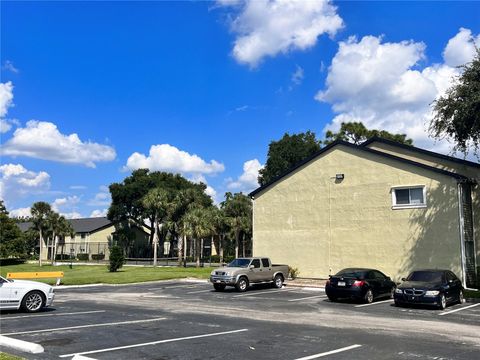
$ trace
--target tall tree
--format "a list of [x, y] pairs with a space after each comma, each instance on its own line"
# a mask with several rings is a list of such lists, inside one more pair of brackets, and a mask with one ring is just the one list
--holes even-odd
[[22, 232], [15, 222], [15, 220], [10, 218], [9, 214], [4, 205], [3, 200], [0, 200], [0, 258], [4, 258], [13, 257], [20, 258], [26, 256], [25, 240]]
[[201, 245], [201, 241], [213, 233], [212, 225], [209, 220], [208, 214], [208, 210], [204, 208], [198, 207], [189, 210], [185, 215], [183, 219], [185, 223], [185, 231], [187, 235], [193, 238], [196, 243], [196, 255], [196, 266], [199, 267], [203, 249]]
[[[46, 221], [46, 230], [48, 231], [47, 236], [47, 249], [50, 248], [51, 250], [51, 263], [53, 266], [55, 259], [54, 250], [53, 250], [56, 245], [56, 239], [60, 230], [60, 215], [54, 211], [50, 211], [47, 216]], [[48, 246], [48, 242], [50, 242], [50, 246]]]
[[290, 135], [286, 132], [282, 138], [282, 139], [270, 143], [265, 167], [259, 171], [258, 181], [260, 185], [265, 185], [288, 170], [292, 167], [320, 150], [321, 146], [321, 142], [317, 140], [314, 133], [308, 130], [306, 133], [302, 133]]
[[476, 55], [472, 62], [460, 66], [462, 72], [455, 80], [454, 85], [449, 88], [444, 95], [433, 102], [433, 118], [430, 123], [429, 129], [430, 135], [437, 139], [441, 139], [445, 138], [454, 141], [454, 149], [468, 155], [470, 148], [479, 157], [478, 151], [480, 144], [480, 49], [476, 49]]
[[239, 245], [241, 232], [249, 232], [252, 225], [252, 206], [251, 199], [247, 196], [241, 193], [237, 193], [233, 194], [228, 191], [225, 195], [225, 201], [221, 202], [221, 207], [224, 212], [227, 221], [234, 234], [235, 240], [235, 257], [238, 257], [239, 253]]
[[343, 123], [342, 121], [339, 131], [335, 133], [329, 130], [326, 132], [325, 139], [323, 143], [327, 145], [337, 140], [347, 141], [357, 145], [375, 136], [390, 140], [404, 144], [411, 145], [413, 144], [413, 140], [408, 138], [406, 134], [394, 134], [384, 130], [367, 129], [363, 123], [359, 122], [353, 122]]
[[47, 218], [51, 212], [51, 207], [49, 203], [43, 202], [37, 202], [32, 205], [31, 210], [32, 220], [35, 227], [38, 231], [39, 235], [39, 266], [42, 266], [42, 253], [44, 242], [43, 235], [45, 231], [47, 223]]
[[154, 257], [154, 261], [153, 265], [157, 267], [157, 252], [159, 241], [159, 237], [160, 225], [165, 219], [169, 212], [169, 208], [172, 207], [172, 195], [167, 191], [161, 188], [154, 188], [145, 195], [143, 199], [143, 206], [153, 214], [154, 214], [154, 234], [153, 241]]

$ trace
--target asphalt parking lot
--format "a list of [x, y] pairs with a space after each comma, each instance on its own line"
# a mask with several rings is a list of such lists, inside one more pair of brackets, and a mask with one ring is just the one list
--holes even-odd
[[306, 360], [320, 358], [345, 359], [480, 359], [480, 303], [466, 303], [449, 307], [444, 311], [422, 308], [395, 308], [391, 300], [379, 301], [369, 305], [345, 302], [331, 303], [322, 291], [288, 287], [274, 289], [268, 286], [258, 286], [245, 293], [238, 293], [231, 289], [216, 293], [210, 284], [204, 282], [170, 281], [137, 285], [91, 287], [58, 289], [53, 307], [37, 314], [28, 314], [16, 312], [1, 312], [1, 334], [12, 338], [41, 344], [46, 352], [39, 354], [27, 354], [5, 349], [1, 350], [31, 359], [71, 359], [78, 354], [93, 359], [279, 359]]

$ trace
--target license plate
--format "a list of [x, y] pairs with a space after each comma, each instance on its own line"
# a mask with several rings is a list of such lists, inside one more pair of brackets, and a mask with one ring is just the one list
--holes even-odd
[[342, 287], [346, 286], [346, 283], [342, 281], [339, 281], [338, 284], [338, 286], [342, 286]]

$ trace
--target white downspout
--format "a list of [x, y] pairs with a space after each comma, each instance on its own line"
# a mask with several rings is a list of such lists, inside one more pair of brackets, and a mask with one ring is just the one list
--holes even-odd
[[255, 256], [254, 251], [254, 238], [255, 230], [254, 232], [255, 217], [254, 219], [255, 213], [255, 201], [253, 196], [251, 200], [252, 202], [252, 240], [251, 238], [252, 246], [252, 257]]
[[461, 253], [462, 282], [463, 286], [466, 289], [466, 267], [465, 248], [465, 244], [464, 221], [464, 215], [462, 203], [462, 197], [463, 193], [461, 183], [457, 183], [458, 195], [459, 220], [460, 239]]

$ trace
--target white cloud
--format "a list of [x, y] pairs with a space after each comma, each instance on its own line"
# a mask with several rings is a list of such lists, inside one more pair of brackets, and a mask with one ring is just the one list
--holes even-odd
[[444, 59], [446, 64], [453, 67], [465, 64], [472, 60], [476, 52], [475, 47], [480, 48], [480, 35], [474, 36], [470, 29], [460, 28], [459, 32], [453, 38], [449, 40], [443, 54]]
[[10, 131], [14, 125], [16, 126], [20, 126], [20, 122], [16, 119], [8, 119], [0, 118], [0, 133], [6, 133]]
[[81, 185], [71, 185], [69, 188], [73, 190], [83, 190], [87, 189], [87, 186]]
[[295, 72], [292, 74], [291, 78], [291, 82], [296, 85], [300, 85], [302, 82], [304, 78], [304, 69], [301, 67], [297, 65], [296, 68]]
[[42, 193], [46, 191], [50, 188], [50, 175], [44, 171], [36, 172], [28, 170], [23, 166], [19, 164], [5, 164], [0, 167], [0, 198], [4, 199], [6, 202], [17, 199], [19, 197], [24, 197], [28, 195]]
[[217, 198], [217, 192], [214, 188], [209, 185], [206, 179], [203, 175], [199, 174], [196, 174], [191, 177], [190, 178], [189, 180], [195, 183], [202, 183], [206, 185], [205, 194], [206, 194], [211, 197], [214, 202], [214, 203], [218, 203]]
[[[337, 31], [343, 27], [343, 21], [336, 12], [336, 7], [329, 1], [281, 0], [246, 0], [240, 3], [236, 1], [232, 10], [235, 11], [235, 17], [231, 23], [231, 29], [237, 36], [234, 43], [233, 56], [237, 61], [255, 67], [263, 58], [268, 56], [272, 57], [280, 53], [287, 53], [293, 50], [304, 50], [312, 47], [316, 44], [317, 38], [323, 34], [335, 35]], [[222, 1], [218, 5], [231, 6], [231, 2]]]
[[9, 107], [13, 106], [13, 85], [10, 81], [6, 83], [0, 83], [0, 118], [2, 118], [6, 116]]
[[127, 170], [133, 170], [141, 168], [147, 168], [153, 171], [167, 171], [185, 174], [215, 174], [224, 171], [224, 165], [214, 160], [212, 160], [208, 163], [195, 154], [190, 154], [175, 147], [168, 144], [152, 145], [148, 156], [135, 152], [128, 159], [125, 168]]
[[64, 216], [67, 219], [76, 219], [84, 217], [79, 213], [75, 211], [71, 212], [60, 212], [60, 215]]
[[93, 199], [89, 200], [86, 205], [93, 206], [109, 206], [111, 203], [111, 195], [108, 189], [109, 188], [105, 186], [101, 186], [100, 188], [100, 192], [99, 192], [95, 195]]
[[108, 208], [107, 210], [106, 208], [101, 210], [97, 209], [91, 212], [90, 217], [106, 217], [108, 212]]
[[16, 217], [30, 217], [31, 215], [31, 210], [32, 209], [29, 207], [24, 208], [12, 209], [13, 210], [9, 211], [9, 216], [13, 218]]
[[421, 69], [421, 64], [425, 57], [425, 46], [422, 42], [405, 41], [397, 43], [383, 43], [381, 37], [365, 36], [359, 41], [354, 36], [344, 42], [340, 42], [338, 51], [329, 67], [325, 90], [318, 92], [315, 98], [319, 101], [330, 103], [337, 115], [326, 128], [336, 130], [340, 127], [341, 122], [362, 121], [368, 129], [383, 129], [391, 132], [402, 133], [413, 139], [416, 146], [427, 148], [433, 148], [437, 151], [448, 152], [451, 145], [445, 141], [435, 142], [428, 137], [427, 129], [431, 114], [430, 104], [452, 84], [452, 78], [459, 73], [459, 69], [443, 64], [434, 64]]
[[80, 218], [83, 216], [77, 212], [76, 208], [80, 201], [80, 197], [74, 195], [55, 199], [51, 204], [53, 210], [64, 216], [65, 218], [70, 219]]
[[19, 71], [18, 68], [15, 67], [12, 61], [8, 60], [6, 60], [3, 65], [2, 68], [4, 70], [6, 70], [16, 74], [20, 72]]
[[241, 192], [247, 193], [253, 190], [259, 186], [258, 182], [258, 178], [259, 170], [263, 168], [263, 167], [257, 159], [253, 159], [245, 162], [243, 166], [243, 173], [239, 176], [237, 180], [229, 180], [226, 187], [230, 190], [243, 191]]
[[88, 141], [83, 143], [76, 133], [65, 135], [60, 133], [56, 125], [50, 122], [44, 122], [33, 120], [28, 121], [25, 128], [17, 128], [14, 133], [12, 138], [4, 144], [0, 153], [3, 155], [16, 156], [24, 156], [67, 163], [76, 164], [83, 164], [89, 167], [95, 167], [95, 162], [112, 161], [117, 156], [113, 147]]

